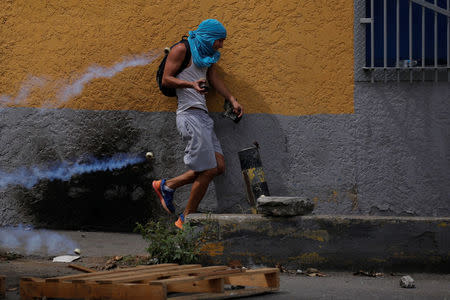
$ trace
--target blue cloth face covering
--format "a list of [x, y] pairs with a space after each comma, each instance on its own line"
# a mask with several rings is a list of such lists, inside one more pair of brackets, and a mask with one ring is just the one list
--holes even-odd
[[216, 40], [222, 39], [226, 38], [227, 33], [225, 27], [218, 21], [214, 19], [207, 19], [200, 24], [197, 30], [193, 31], [189, 31], [189, 35], [188, 40], [190, 45], [193, 61], [197, 67], [209, 67], [220, 59], [220, 52], [214, 50], [213, 45]]

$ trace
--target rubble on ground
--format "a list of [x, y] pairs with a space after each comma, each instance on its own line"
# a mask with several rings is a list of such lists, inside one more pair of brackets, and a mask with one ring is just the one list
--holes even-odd
[[411, 276], [407, 275], [402, 277], [401, 276], [400, 282], [400, 286], [403, 288], [415, 288], [415, 282], [413, 278]]

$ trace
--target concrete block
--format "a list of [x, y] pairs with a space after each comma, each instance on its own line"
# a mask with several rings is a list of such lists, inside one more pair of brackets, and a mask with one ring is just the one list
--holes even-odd
[[308, 214], [312, 212], [314, 208], [314, 204], [308, 199], [303, 197], [287, 197], [265, 196], [260, 196], [257, 201], [257, 209], [258, 213], [270, 216], [293, 216], [304, 215]]

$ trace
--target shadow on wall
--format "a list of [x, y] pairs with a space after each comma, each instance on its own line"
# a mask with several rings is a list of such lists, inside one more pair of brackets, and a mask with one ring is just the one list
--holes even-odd
[[[157, 216], [160, 209], [154, 196], [151, 185], [153, 174], [153, 164], [144, 161], [127, 167], [74, 175], [68, 181], [41, 179], [36, 185], [29, 189], [17, 186], [9, 186], [3, 194], [7, 202], [16, 201], [20, 204], [21, 210], [30, 216], [34, 225], [48, 228], [69, 229], [90, 229], [120, 231], [133, 231], [136, 222], [143, 222], [153, 216]], [[11, 155], [10, 167], [46, 165], [52, 161], [71, 163], [75, 157], [78, 163], [83, 164], [93, 156], [98, 159], [111, 157], [118, 153], [136, 153], [136, 149], [142, 150], [142, 146], [138, 145], [142, 131], [133, 127], [134, 118], [126, 113], [108, 112], [99, 113], [90, 111], [76, 112], [69, 110], [62, 110], [43, 112], [26, 109], [27, 113], [21, 114], [16, 109], [11, 111], [15, 115], [14, 122], [24, 124], [21, 134], [23, 138], [7, 147]], [[48, 116], [53, 118], [49, 126], [46, 121]], [[43, 123], [35, 122], [38, 118], [44, 119]], [[28, 122], [37, 126], [26, 126]], [[3, 133], [13, 135], [9, 130]]]
[[147, 178], [151, 170], [147, 162], [114, 171], [104, 171], [74, 176], [68, 181], [57, 180], [53, 181], [43, 180], [30, 190], [19, 187], [14, 188], [14, 195], [32, 215], [36, 226], [48, 228], [80, 230], [93, 230], [129, 232], [134, 229], [136, 222], [146, 222], [151, 216], [149, 214], [158, 210], [157, 202], [153, 195], [151, 184], [152, 178]]
[[[231, 74], [226, 74], [222, 69], [218, 68], [220, 75], [225, 78], [228, 87], [239, 101], [241, 91], [245, 90], [245, 94], [252, 94], [252, 98], [245, 101], [254, 101], [266, 114], [245, 114], [240, 122], [236, 124], [231, 120], [222, 116], [222, 113], [211, 113], [215, 123], [215, 131], [220, 141], [225, 155], [226, 167], [225, 174], [214, 179], [217, 201], [217, 213], [237, 212], [247, 213], [251, 210], [247, 200], [246, 189], [241, 171], [238, 151], [252, 146], [255, 141], [259, 143], [262, 162], [270, 192], [274, 195], [286, 190], [282, 180], [277, 180], [269, 170], [278, 170], [288, 167], [287, 140], [282, 127], [276, 115], [270, 114], [271, 110], [264, 97], [248, 84], [245, 79], [235, 77]], [[213, 111], [223, 111], [223, 98], [216, 93], [212, 91], [208, 105]]]
[[[221, 78], [223, 78], [226, 85], [231, 92], [239, 101], [242, 95], [252, 95], [252, 99], [245, 99], [245, 102], [252, 102], [258, 106], [260, 110], [266, 112], [267, 114], [271, 114], [272, 110], [270, 106], [259, 92], [253, 88], [253, 86], [244, 79], [246, 78], [239, 77], [239, 78], [223, 69], [220, 65], [215, 66], [216, 70]], [[213, 89], [208, 96], [208, 109], [213, 112], [223, 112], [223, 98]], [[245, 113], [245, 106], [244, 111]]]
[[108, 112], [108, 114], [102, 114], [100, 118], [96, 112], [86, 112], [81, 118], [74, 120], [73, 128], [75, 128], [73, 133], [74, 137], [73, 144], [75, 149], [83, 149], [84, 152], [92, 154], [96, 156], [110, 156], [119, 153], [126, 153], [130, 152], [131, 148], [140, 138], [140, 132], [134, 128], [132, 124], [133, 120], [132, 117], [125, 114], [120, 114], [113, 112]]

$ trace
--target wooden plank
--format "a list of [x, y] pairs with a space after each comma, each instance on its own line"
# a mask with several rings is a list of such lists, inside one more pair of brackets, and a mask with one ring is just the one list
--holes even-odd
[[203, 274], [203, 275], [207, 273], [222, 271], [225, 271], [231, 269], [227, 266], [209, 266], [207, 267], [203, 267], [198, 271], [192, 272], [188, 272], [190, 273], [186, 275], [190, 275], [190, 276]]
[[203, 269], [201, 266], [199, 267], [195, 265], [190, 266], [186, 265], [182, 268], [177, 269], [165, 270], [161, 270], [158, 272], [145, 273], [131, 274], [127, 274], [123, 276], [115, 277], [101, 278], [97, 279], [98, 284], [99, 283], [143, 283], [148, 282], [159, 279], [162, 277], [183, 276], [188, 276], [189, 273], [193, 273], [199, 271]]
[[[159, 280], [155, 280], [151, 281], [151, 284], [166, 284], [168, 292], [216, 292], [223, 292], [225, 283], [224, 278], [232, 274], [243, 273], [238, 270], [227, 270], [225, 271], [212, 272], [205, 274], [197, 276], [183, 276], [172, 278]], [[264, 276], [264, 273], [260, 274], [260, 275]], [[221, 274], [225, 272], [227, 274]]]
[[198, 276], [200, 275], [205, 276], [222, 274], [226, 274], [235, 273], [239, 271], [231, 270], [226, 266], [210, 266], [208, 267], [201, 267], [197, 269], [185, 270], [181, 272], [174, 273], [174, 272], [167, 273], [161, 276], [155, 277], [149, 277], [144, 279], [129, 281], [126, 282], [139, 283], [147, 283], [156, 280], [175, 278], [190, 276]]
[[70, 264], [67, 266], [73, 269], [87, 273], [91, 273], [96, 272], [96, 270], [92, 269], [79, 265], [74, 264]]
[[165, 280], [153, 281], [148, 284], [156, 286], [162, 285], [161, 286], [166, 286], [167, 292], [196, 293], [224, 293], [224, 279], [219, 277], [220, 278], [215, 278], [207, 280], [180, 280], [179, 282], [175, 281], [167, 281]]
[[19, 289], [20, 295], [20, 299], [23, 300], [32, 300], [34, 296], [35, 297], [42, 297], [41, 295], [41, 291], [40, 286], [36, 286], [35, 283], [35, 279], [30, 277], [25, 277], [20, 279]]
[[165, 286], [154, 286], [147, 284], [103, 284], [89, 283], [91, 286], [91, 292], [89, 296], [92, 299], [100, 299], [123, 300], [149, 300], [147, 299], [163, 300], [167, 299], [167, 291]]
[[2, 275], [0, 275], [0, 299], [2, 299], [6, 297], [6, 285], [5, 281], [6, 277]]
[[167, 298], [167, 293], [166, 286], [162, 285], [136, 284], [119, 284], [121, 285], [111, 284], [81, 283], [61, 282], [47, 282], [43, 280], [39, 281], [27, 281], [21, 280], [20, 285], [21, 299], [31, 299], [34, 297], [63, 298], [67, 298], [71, 299], [76, 298], [104, 299], [119, 300], [146, 300], [148, 299], [163, 300]]
[[219, 275], [223, 277], [227, 277], [222, 275], [227, 275], [239, 273], [243, 273], [244, 272], [240, 269], [229, 269], [227, 270], [219, 270], [206, 272], [202, 272], [190, 273], [189, 276], [210, 276]]
[[59, 281], [75, 279], [84, 278], [88, 278], [94, 276], [96, 276], [102, 274], [123, 273], [128, 272], [132, 272], [133, 270], [148, 269], [162, 268], [163, 267], [178, 266], [178, 264], [158, 264], [160, 265], [139, 266], [132, 268], [128, 268], [120, 269], [116, 270], [102, 271], [86, 274], [80, 274], [63, 276], [57, 277], [47, 278], [46, 281], [49, 282], [55, 282]]
[[216, 278], [214, 279], [204, 280], [187, 282], [183, 282], [167, 284], [167, 291], [170, 292], [193, 293], [200, 293], [198, 292], [207, 293], [220, 293], [224, 292], [224, 278]]
[[[78, 279], [71, 280], [74, 282], [79, 282], [96, 281], [101, 283], [124, 282], [132, 282], [134, 277], [139, 278], [145, 278], [145, 276], [151, 276], [153, 275], [158, 277], [163, 276], [167, 273], [182, 274], [191, 270], [195, 270], [202, 267], [200, 265], [185, 265], [181, 266], [177, 266], [169, 267], [147, 270], [141, 269], [143, 270], [136, 270], [135, 272], [131, 272], [115, 274], [111, 274], [101, 275], [90, 277], [86, 279], [82, 278]], [[126, 278], [132, 278], [129, 280], [121, 280]]]
[[246, 297], [251, 296], [268, 293], [277, 291], [276, 289], [268, 288], [259, 287], [255, 288], [248, 288], [237, 290], [227, 290], [222, 293], [199, 293], [194, 295], [178, 296], [175, 295], [166, 299], [170, 300], [190, 300], [213, 299], [215, 300], [220, 299], [228, 299]]
[[248, 270], [241, 274], [232, 274], [228, 276], [225, 280], [225, 284], [238, 285], [244, 286], [259, 287], [265, 287], [279, 289], [279, 270], [276, 268], [265, 268], [261, 269]]

